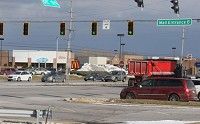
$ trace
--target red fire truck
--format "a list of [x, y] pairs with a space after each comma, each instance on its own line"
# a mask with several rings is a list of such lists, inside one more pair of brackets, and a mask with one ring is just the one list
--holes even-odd
[[163, 76], [167, 76], [167, 77], [171, 76], [175, 76], [175, 74], [174, 72], [177, 66], [177, 62], [179, 59], [180, 58], [169, 57], [165, 58], [167, 57], [160, 58], [162, 57], [151, 57], [150, 59], [142, 60], [129, 60], [128, 63], [128, 75], [127, 77], [129, 78], [128, 82], [128, 86], [133, 86], [135, 82], [136, 83], [140, 82], [143, 78], [149, 77], [153, 77], [157, 76], [158, 77]]

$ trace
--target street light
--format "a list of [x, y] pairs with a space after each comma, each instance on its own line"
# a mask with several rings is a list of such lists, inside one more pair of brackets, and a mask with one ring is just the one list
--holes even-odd
[[123, 35], [125, 34], [118, 34], [116, 35], [120, 37], [120, 55], [119, 59], [121, 62], [122, 57], [121, 56], [121, 37], [125, 36]]
[[122, 49], [122, 59], [124, 62], [124, 53], [123, 55], [125, 43], [121, 43], [121, 46], [123, 46]]
[[57, 45], [56, 50], [56, 73], [57, 71], [58, 66], [57, 68], [58, 60], [58, 41], [59, 37], [56, 37], [57, 41], [57, 43], [56, 47]]
[[3, 60], [2, 57], [2, 42], [4, 39], [5, 38], [0, 38], [1, 42], [1, 69], [2, 67]]
[[113, 59], [115, 58], [116, 54], [117, 51], [119, 51], [115, 49], [114, 52], [115, 52], [113, 57], [111, 61], [111, 64], [113, 64]]
[[173, 57], [175, 57], [175, 53], [176, 47], [172, 47], [173, 53]]

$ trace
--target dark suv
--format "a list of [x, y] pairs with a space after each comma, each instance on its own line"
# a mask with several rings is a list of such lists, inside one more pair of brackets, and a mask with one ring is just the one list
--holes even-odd
[[17, 71], [16, 70], [15, 68], [5, 68], [1, 70], [0, 74], [3, 75], [9, 75]]
[[111, 81], [115, 82], [123, 80], [121, 81], [125, 82], [126, 81], [126, 77], [127, 77], [126, 73], [123, 71], [111, 71], [109, 74], [104, 77], [104, 81], [107, 82], [107, 81]]
[[162, 77], [158, 78], [148, 78], [139, 83], [138, 84], [131, 87], [125, 88], [121, 91], [120, 96], [121, 99], [154, 99], [159, 100], [178, 101], [196, 101], [197, 99], [197, 95], [196, 90], [194, 84], [191, 79], [177, 78], [165, 78]]

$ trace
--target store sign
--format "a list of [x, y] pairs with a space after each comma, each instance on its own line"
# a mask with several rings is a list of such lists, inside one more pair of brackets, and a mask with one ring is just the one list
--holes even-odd
[[71, 69], [79, 69], [80, 67], [80, 61], [76, 61], [78, 60], [74, 61], [71, 61]]
[[49, 60], [46, 58], [40, 58], [36, 60], [37, 62], [41, 63], [45, 63]]

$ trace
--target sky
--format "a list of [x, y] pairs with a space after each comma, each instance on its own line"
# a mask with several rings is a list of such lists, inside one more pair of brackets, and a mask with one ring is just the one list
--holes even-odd
[[[179, 0], [180, 13], [179, 17], [171, 10], [172, 4], [169, 0], [144, 0], [144, 9], [139, 8], [134, 0], [72, 0], [73, 17], [72, 30], [72, 38], [70, 45], [72, 52], [78, 52], [81, 50], [90, 50], [102, 52], [108, 51], [114, 53], [114, 49], [120, 51], [120, 38], [116, 34], [124, 34], [124, 37], [121, 38], [121, 42], [125, 44], [122, 49], [126, 52], [133, 54], [134, 53], [145, 56], [181, 56], [182, 40], [182, 26], [167, 26], [163, 27], [157, 26], [156, 21], [149, 21], [147, 20], [168, 19], [179, 19], [186, 18], [199, 19], [200, 7], [200, 0]], [[68, 45], [68, 38], [69, 30], [66, 36], [59, 36], [59, 27], [60, 21], [66, 21], [67, 29], [69, 29], [69, 27], [71, 0], [57, 0], [61, 8], [49, 7], [44, 6], [41, 0], [0, 0], [0, 21], [4, 23], [4, 35], [0, 37], [5, 38], [2, 42], [2, 50], [56, 50], [56, 37], [59, 37], [58, 42], [58, 49], [63, 50], [67, 49]], [[193, 25], [185, 27], [185, 37], [183, 51], [184, 56], [190, 54], [196, 58], [200, 58], [200, 45], [199, 41], [200, 37], [200, 23], [193, 19]], [[127, 36], [127, 20], [134, 20], [134, 36]], [[98, 36], [91, 36], [91, 21], [98, 21]], [[29, 36], [22, 36], [22, 26], [23, 22], [30, 22]], [[102, 20], [110, 20], [110, 30], [102, 30]], [[175, 50], [171, 49], [175, 46]]]

